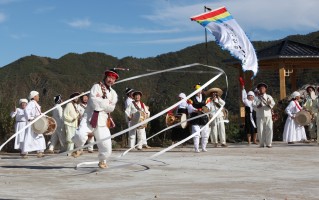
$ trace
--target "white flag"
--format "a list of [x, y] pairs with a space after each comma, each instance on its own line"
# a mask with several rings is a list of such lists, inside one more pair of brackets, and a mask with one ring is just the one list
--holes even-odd
[[242, 61], [242, 67], [243, 71], [249, 70], [253, 71], [255, 77], [258, 70], [258, 66], [257, 57], [254, 48], [245, 33], [236, 21], [228, 11], [225, 7], [223, 7], [218, 9], [195, 16], [190, 19], [196, 21], [203, 26], [208, 30], [214, 35], [217, 42], [223, 49], [229, 50], [232, 55]]

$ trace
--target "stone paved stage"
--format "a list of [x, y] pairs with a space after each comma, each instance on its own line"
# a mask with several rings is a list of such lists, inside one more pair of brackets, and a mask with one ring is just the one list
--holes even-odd
[[41, 158], [32, 155], [27, 159], [20, 159], [18, 154], [0, 153], [0, 199], [142, 199], [265, 199], [319, 199], [319, 147], [316, 143], [306, 144], [301, 143], [289, 146], [283, 143], [275, 142], [272, 149], [264, 148], [259, 148], [255, 145], [247, 146], [247, 144], [230, 144], [228, 148], [208, 148], [208, 152], [194, 153], [192, 147], [176, 148], [152, 160], [149, 157], [162, 149], [154, 148], [147, 150], [130, 152], [121, 159], [116, 158], [122, 153], [124, 149], [118, 149], [114, 150], [109, 162], [109, 169], [99, 170], [96, 165], [84, 166], [75, 170], [74, 166], [81, 162], [97, 160], [97, 152], [90, 154], [86, 153], [77, 159], [71, 157], [51, 155]]

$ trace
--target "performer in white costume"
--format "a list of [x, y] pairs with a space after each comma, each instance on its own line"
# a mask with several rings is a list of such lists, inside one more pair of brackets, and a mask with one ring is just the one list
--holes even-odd
[[272, 146], [273, 131], [272, 110], [273, 106], [274, 107], [275, 103], [273, 99], [270, 95], [266, 94], [266, 91], [268, 87], [265, 83], [258, 83], [257, 87], [259, 91], [259, 95], [254, 99], [253, 103], [253, 107], [256, 111], [257, 127], [258, 138], [260, 143], [260, 147], [264, 147], [265, 146], [269, 148], [273, 147]]
[[256, 116], [256, 112], [253, 108], [252, 104], [254, 100], [255, 96], [255, 92], [258, 96], [258, 93], [257, 92], [249, 91], [247, 95], [247, 93], [243, 85], [242, 87], [242, 102], [244, 103], [245, 107], [245, 131], [247, 135], [248, 144], [251, 144], [251, 138], [253, 139], [253, 143], [255, 144], [259, 144], [257, 142], [257, 133]]
[[63, 118], [63, 108], [59, 105], [63, 102], [61, 96], [62, 95], [58, 95], [54, 97], [55, 106], [59, 106], [57, 108], [52, 111], [52, 116], [55, 120], [57, 124], [56, 123], [57, 127], [56, 130], [54, 134], [52, 134], [49, 147], [46, 153], [54, 153], [54, 150], [59, 143], [60, 149], [60, 153], [66, 151], [67, 144], [66, 141], [66, 136]]
[[[200, 153], [199, 146], [199, 139], [201, 136], [201, 143], [202, 151], [205, 152], [207, 151], [206, 147], [208, 142], [209, 132], [208, 117], [204, 116], [190, 121], [190, 122], [192, 129], [192, 134], [193, 134], [203, 128], [203, 129], [200, 133], [196, 134], [193, 138], [194, 144], [194, 149], [196, 153]], [[205, 105], [206, 107], [207, 100], [204, 94], [200, 90], [196, 95], [192, 97], [187, 101], [188, 103], [188, 114], [189, 112], [191, 118], [197, 116], [201, 114], [203, 114], [202, 109]], [[202, 85], [198, 84], [193, 87], [197, 90]]]
[[[125, 92], [127, 96], [126, 101], [125, 99], [125, 104], [124, 113], [125, 111], [128, 107], [134, 100], [134, 98], [132, 94], [133, 94], [134, 90], [135, 89], [127, 88], [126, 88]], [[135, 143], [135, 138], [134, 141], [131, 141], [131, 137], [129, 136], [134, 135], [135, 135], [135, 133], [136, 129], [135, 131], [134, 129], [129, 131], [128, 142], [128, 147], [130, 148], [134, 147]], [[126, 114], [125, 115], [125, 119], [129, 129], [130, 126], [131, 128], [131, 122], [128, 118]], [[134, 144], [133, 146], [131, 145]]]
[[[84, 95], [80, 97], [80, 102], [77, 107], [80, 114], [80, 117], [78, 118], [82, 119], [84, 113], [87, 106], [88, 101], [89, 97], [87, 94]], [[89, 135], [87, 142], [89, 144], [94, 143], [95, 141], [94, 137], [93, 135]], [[93, 153], [94, 151], [94, 146], [92, 145], [91, 144], [88, 148], [88, 153]]]
[[317, 91], [318, 93], [316, 94], [318, 94], [315, 100], [313, 110], [316, 116], [315, 121], [316, 119], [317, 130], [316, 135], [317, 133], [317, 138], [316, 138], [318, 145], [319, 143], [319, 115], [318, 117], [319, 109], [319, 88], [318, 86]]
[[[20, 108], [15, 108], [15, 110], [9, 114], [13, 118], [15, 118], [15, 132], [17, 132], [23, 128], [27, 125], [27, 119], [26, 119], [24, 111], [28, 103], [28, 100], [26, 99], [20, 99], [19, 102]], [[25, 130], [24, 130], [15, 137], [14, 149], [22, 149], [25, 137]]]
[[[132, 121], [134, 115], [138, 112], [144, 112], [148, 118], [150, 115], [150, 113], [147, 106], [141, 101], [142, 93], [141, 91], [134, 91], [133, 93], [134, 101], [129, 105], [125, 111], [125, 113], [129, 121]], [[137, 128], [130, 132], [129, 135], [129, 142], [130, 147], [131, 147], [135, 146], [136, 138], [136, 134], [137, 136], [137, 142], [138, 146], [137, 148], [138, 150], [142, 150], [143, 146], [145, 148], [150, 148], [152, 147], [148, 146], [146, 139], [146, 132], [145, 127], [143, 128]], [[132, 124], [130, 125], [134, 125], [136, 124]]]
[[285, 125], [283, 135], [283, 140], [284, 142], [288, 142], [288, 144], [294, 144], [294, 142], [303, 141], [307, 140], [307, 139], [304, 127], [297, 124], [294, 119], [295, 119], [295, 115], [302, 110], [302, 108], [299, 104], [300, 96], [300, 92], [296, 91], [291, 94], [292, 99], [289, 104], [286, 108], [285, 111], [288, 115]]
[[[75, 134], [77, 127], [78, 127], [80, 114], [78, 110], [77, 111], [77, 107], [78, 97], [67, 104], [64, 110], [63, 115], [65, 128], [66, 134], [66, 139], [67, 147], [66, 145], [67, 151], [73, 150], [74, 148], [74, 144], [72, 140], [72, 138]], [[70, 95], [70, 99], [74, 97], [78, 96], [81, 94], [78, 92], [74, 92], [74, 93]]]
[[[310, 85], [306, 88], [307, 94], [305, 98], [305, 101], [303, 105], [303, 109], [304, 109], [310, 112], [311, 113], [317, 113], [316, 104], [316, 99], [315, 90], [314, 86]], [[309, 138], [310, 142], [313, 138], [313, 140], [317, 139], [316, 128], [316, 119], [315, 119], [311, 121], [312, 122], [308, 125], [308, 129], [310, 136], [309, 134]]]
[[[106, 138], [110, 136], [110, 131], [107, 125], [107, 120], [109, 116], [109, 113], [113, 112], [118, 99], [117, 93], [111, 87], [119, 77], [118, 73], [112, 69], [110, 70], [106, 70], [104, 74], [105, 76], [102, 82], [94, 84], [90, 91], [89, 101], [84, 113], [80, 126], [75, 135], [72, 139], [76, 145], [76, 147], [80, 147], [84, 145], [88, 138], [88, 134], [94, 134], [97, 142]], [[107, 168], [106, 159], [111, 155], [112, 151], [112, 147], [111, 138], [102, 142], [97, 143], [99, 154], [98, 153], [99, 162], [98, 166], [101, 168]], [[72, 157], [77, 157], [81, 155], [81, 151], [76, 151], [72, 153]]]
[[[168, 112], [167, 114], [170, 116], [183, 115], [188, 116], [188, 111], [187, 107], [188, 107], [187, 101], [185, 93], [180, 93], [178, 96], [178, 101], [182, 100], [182, 102], [176, 107], [169, 111]], [[172, 144], [173, 144], [188, 137], [189, 135], [189, 129], [185, 127], [186, 128], [181, 128], [181, 126], [171, 129], [171, 136]], [[184, 146], [185, 144], [186, 143], [181, 144]], [[182, 120], [181, 118], [180, 120]]]
[[[44, 155], [43, 153], [46, 148], [46, 145], [45, 140], [43, 134], [38, 134], [34, 132], [32, 126], [31, 126], [26, 129], [25, 135], [25, 139], [23, 144], [22, 153], [24, 158], [26, 158], [28, 153], [28, 152], [37, 151], [37, 157], [43, 157]], [[26, 107], [24, 111], [25, 111], [25, 118], [30, 122], [36, 118], [40, 115], [41, 115], [41, 108], [39, 104], [38, 105], [39, 99], [39, 93], [36, 91], [31, 91], [29, 97], [30, 101]]]
[[[221, 144], [221, 147], [227, 147], [226, 140], [225, 126], [223, 121], [224, 119], [224, 113], [220, 112], [216, 118], [212, 121], [211, 126], [211, 132], [210, 134], [213, 145], [216, 147], [218, 146], [218, 136]], [[225, 105], [225, 100], [224, 102], [221, 98], [222, 93], [223, 93], [221, 89], [217, 88], [210, 88], [206, 93], [209, 98], [206, 105], [209, 109], [209, 110], [213, 112], [212, 114], [213, 116], [217, 112], [220, 107]]]

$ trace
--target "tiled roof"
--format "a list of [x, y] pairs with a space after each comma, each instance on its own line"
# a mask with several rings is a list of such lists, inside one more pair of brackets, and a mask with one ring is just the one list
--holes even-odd
[[289, 40], [283, 40], [283, 41], [279, 43], [261, 50], [257, 51], [257, 56], [258, 60], [264, 60], [274, 58], [305, 58], [314, 57], [319, 58], [319, 48], [308, 45], [293, 41]]

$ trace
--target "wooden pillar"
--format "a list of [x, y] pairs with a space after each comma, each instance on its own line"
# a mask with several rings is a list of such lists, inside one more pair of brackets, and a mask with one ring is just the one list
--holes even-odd
[[286, 90], [285, 75], [285, 70], [284, 66], [280, 66], [279, 71], [280, 88], [280, 100], [284, 99], [286, 96]]
[[292, 92], [296, 91], [297, 89], [297, 79], [296, 81], [297, 77], [296, 79], [297, 75], [297, 69], [293, 69], [293, 73], [290, 74], [290, 79]]
[[[242, 89], [240, 84], [238, 84], [239, 86], [239, 99], [240, 99], [239, 103], [240, 119], [240, 126], [245, 123], [245, 108], [244, 103], [243, 105], [241, 98], [242, 100]], [[245, 80], [244, 74], [241, 68], [241, 66], [238, 66], [239, 72], [239, 76], [243, 78]]]

